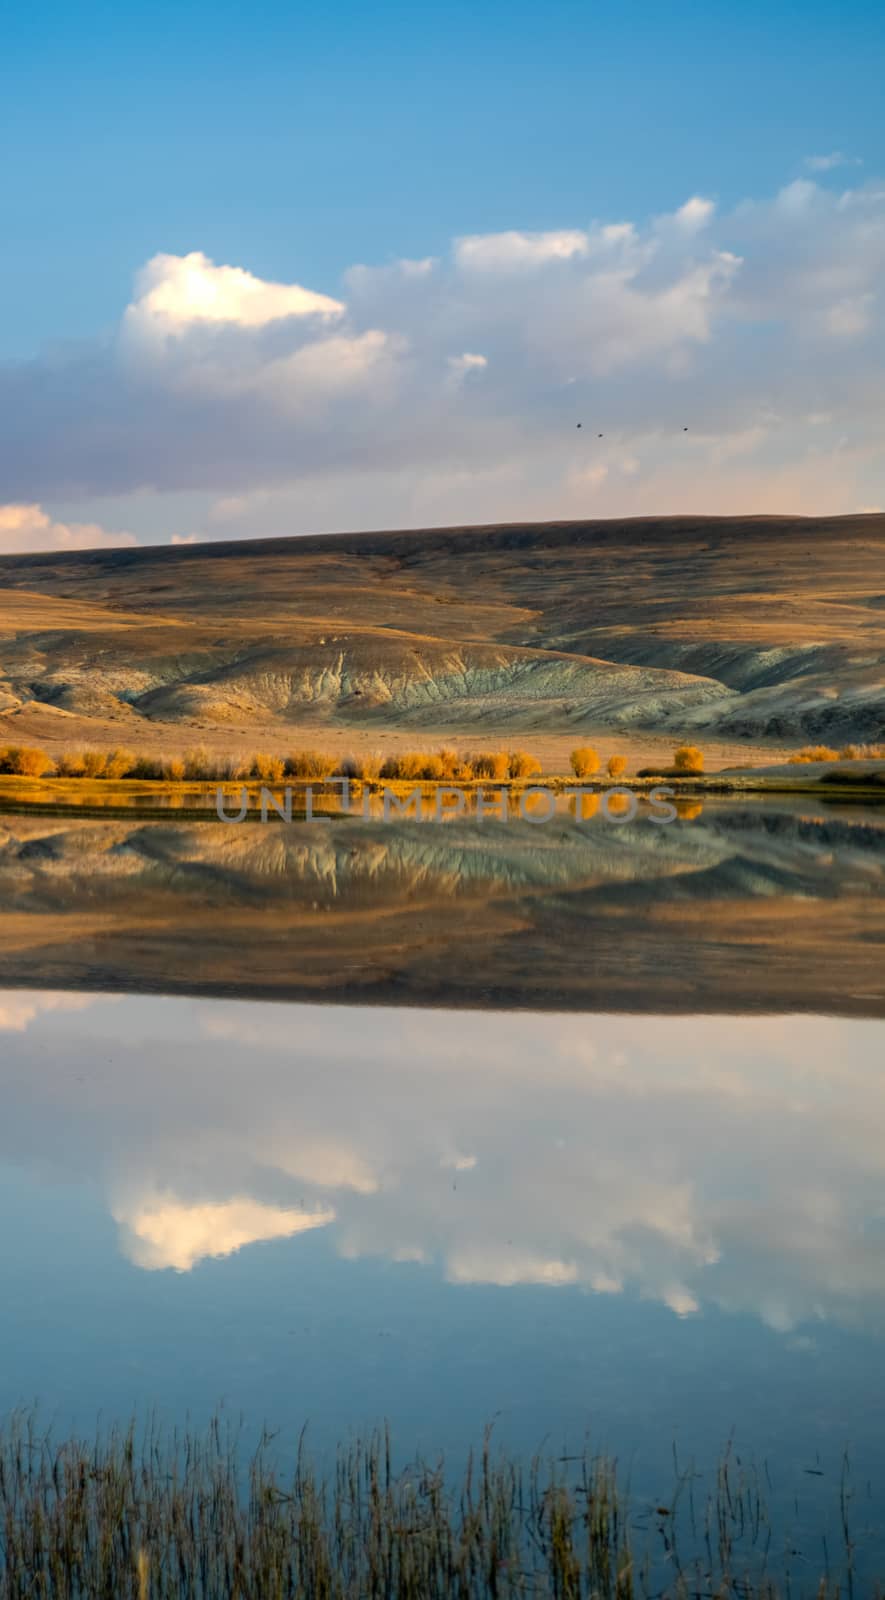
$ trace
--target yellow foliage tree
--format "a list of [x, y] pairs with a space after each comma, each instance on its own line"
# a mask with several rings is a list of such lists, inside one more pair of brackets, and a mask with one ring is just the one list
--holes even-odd
[[0, 772], [19, 776], [40, 777], [52, 770], [53, 762], [46, 752], [36, 747], [10, 746], [0, 752]]
[[598, 771], [600, 764], [600, 758], [598, 752], [593, 747], [578, 747], [571, 752], [570, 763], [574, 775], [579, 778], [589, 777]]
[[704, 760], [703, 753], [698, 747], [686, 744], [677, 748], [674, 753], [674, 766], [678, 772], [693, 773], [703, 773]]
[[509, 753], [508, 758], [508, 776], [513, 779], [522, 779], [537, 775], [541, 772], [541, 764], [539, 760], [526, 751], [518, 749]]

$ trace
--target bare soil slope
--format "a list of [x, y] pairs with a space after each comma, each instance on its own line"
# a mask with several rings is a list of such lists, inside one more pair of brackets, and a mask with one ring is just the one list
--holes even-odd
[[837, 742], [885, 739], [885, 515], [838, 518], [681, 518], [501, 526], [0, 557], [0, 737], [13, 738], [37, 724], [56, 741], [112, 732], [137, 747], [179, 744], [181, 732], [195, 727], [226, 736], [263, 729], [285, 744], [293, 730], [414, 730], [414, 738], [456, 728], [477, 734], [652, 730], [664, 736], [784, 746], [811, 738]]

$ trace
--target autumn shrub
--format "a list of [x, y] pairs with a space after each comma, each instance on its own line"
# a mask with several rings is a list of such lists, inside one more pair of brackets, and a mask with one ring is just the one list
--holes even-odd
[[789, 758], [790, 764], [800, 764], [824, 761], [839, 760], [839, 755], [837, 751], [825, 745], [805, 746]]
[[627, 759], [622, 755], [613, 755], [608, 758], [606, 769], [609, 777], [616, 779], [624, 775], [627, 768]]
[[135, 765], [137, 759], [133, 752], [122, 749], [117, 749], [106, 754], [102, 776], [106, 779], [120, 780], [130, 776]]
[[686, 744], [678, 747], [674, 753], [673, 764], [678, 773], [702, 773], [704, 764], [703, 752], [696, 746]]
[[199, 746], [186, 752], [183, 759], [184, 765], [184, 778], [189, 781], [205, 781], [211, 779], [215, 776], [215, 765], [209, 752], [205, 746]]
[[411, 781], [428, 780], [439, 781], [444, 775], [444, 767], [440, 756], [420, 751], [407, 751], [386, 757], [380, 769], [380, 778], [391, 781]]
[[161, 758], [141, 755], [135, 758], [131, 766], [128, 776], [133, 779], [141, 781], [156, 781], [163, 780], [166, 775], [165, 764]]
[[179, 757], [171, 757], [164, 764], [163, 776], [167, 780], [173, 782], [179, 782], [184, 780], [185, 776], [185, 763], [183, 759]]
[[106, 756], [104, 752], [95, 750], [83, 750], [82, 755], [83, 776], [88, 779], [96, 779], [104, 776]]
[[255, 780], [266, 783], [279, 783], [285, 775], [285, 764], [282, 758], [260, 752], [252, 755], [248, 769], [248, 775]]
[[476, 778], [499, 780], [506, 779], [509, 774], [509, 758], [507, 752], [503, 751], [491, 752], [477, 752], [470, 757], [470, 763]]
[[285, 760], [285, 776], [301, 779], [318, 780], [325, 779], [337, 771], [338, 763], [335, 757], [320, 750], [310, 748], [292, 752]]
[[19, 776], [40, 777], [52, 771], [54, 762], [47, 753], [37, 747], [17, 746], [10, 746], [0, 751], [0, 773]]
[[84, 774], [83, 752], [65, 752], [56, 757], [56, 773], [59, 777], [72, 778], [82, 778]]
[[840, 758], [844, 760], [858, 760], [885, 759], [885, 745], [877, 744], [849, 744], [839, 752]]
[[250, 759], [235, 755], [227, 755], [216, 762], [214, 775], [219, 781], [228, 782], [236, 781], [248, 778], [250, 774]]
[[347, 754], [338, 764], [338, 771], [341, 776], [351, 779], [371, 782], [376, 780], [380, 777], [382, 770], [382, 759], [377, 753], [366, 755]]
[[542, 769], [541, 762], [529, 753], [520, 749], [508, 753], [508, 776], [513, 779], [525, 779], [539, 774]]
[[591, 747], [578, 747], [571, 752], [570, 763], [573, 774], [579, 778], [588, 777], [598, 771], [600, 764], [600, 758], [596, 750]]
[[459, 768], [463, 765], [457, 751], [450, 747], [442, 747], [438, 753], [438, 758], [442, 768], [441, 775], [444, 779], [454, 779]]

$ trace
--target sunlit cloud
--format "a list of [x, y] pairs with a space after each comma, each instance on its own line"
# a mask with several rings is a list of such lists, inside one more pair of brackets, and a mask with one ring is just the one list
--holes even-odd
[[15, 553], [22, 551], [57, 551], [132, 546], [138, 542], [133, 535], [125, 532], [108, 532], [96, 523], [66, 523], [55, 520], [37, 504], [0, 504], [0, 554]]
[[[807, 168], [803, 176], [726, 211], [699, 193], [644, 221], [619, 218], [534, 232], [517, 228], [460, 237], [441, 255], [353, 267], [343, 275], [341, 297], [296, 282], [268, 283], [243, 266], [217, 265], [201, 252], [155, 256], [144, 268], [116, 335], [64, 353], [0, 368], [0, 402], [9, 421], [0, 438], [0, 466], [10, 499], [48, 519], [55, 532], [33, 519], [13, 531], [26, 548], [116, 537], [72, 510], [86, 498], [139, 496], [139, 533], [153, 505], [157, 537], [169, 542], [163, 498], [187, 492], [203, 501], [187, 532], [231, 536], [538, 517], [696, 512], [835, 512], [882, 501], [885, 485], [880, 438], [885, 421], [885, 186], [873, 180], [835, 191]], [[635, 470], [598, 473], [597, 434]]]
[[338, 318], [345, 309], [339, 301], [297, 285], [263, 281], [240, 267], [217, 265], [198, 250], [183, 257], [166, 254], [156, 255], [137, 276], [136, 297], [125, 314], [128, 326], [140, 332], [168, 334], [200, 323], [225, 324], [254, 329], [282, 319], [310, 317]]

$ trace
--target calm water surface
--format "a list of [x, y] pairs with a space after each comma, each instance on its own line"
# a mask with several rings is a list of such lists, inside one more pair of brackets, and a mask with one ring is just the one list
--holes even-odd
[[156, 1407], [166, 1417], [203, 1419], [219, 1404], [294, 1433], [306, 1419], [319, 1452], [359, 1427], [389, 1418], [402, 1449], [460, 1454], [490, 1419], [517, 1449], [580, 1447], [586, 1436], [632, 1464], [633, 1482], [655, 1494], [677, 1456], [712, 1463], [731, 1433], [748, 1455], [770, 1460], [775, 1502], [837, 1483], [846, 1445], [857, 1483], [885, 1485], [885, 1122], [882, 888], [885, 836], [879, 817], [708, 808], [673, 830], [512, 831], [495, 845], [474, 830], [369, 829], [345, 841], [310, 830], [5, 819], [0, 855], [0, 1410], [33, 1401], [61, 1427]]

